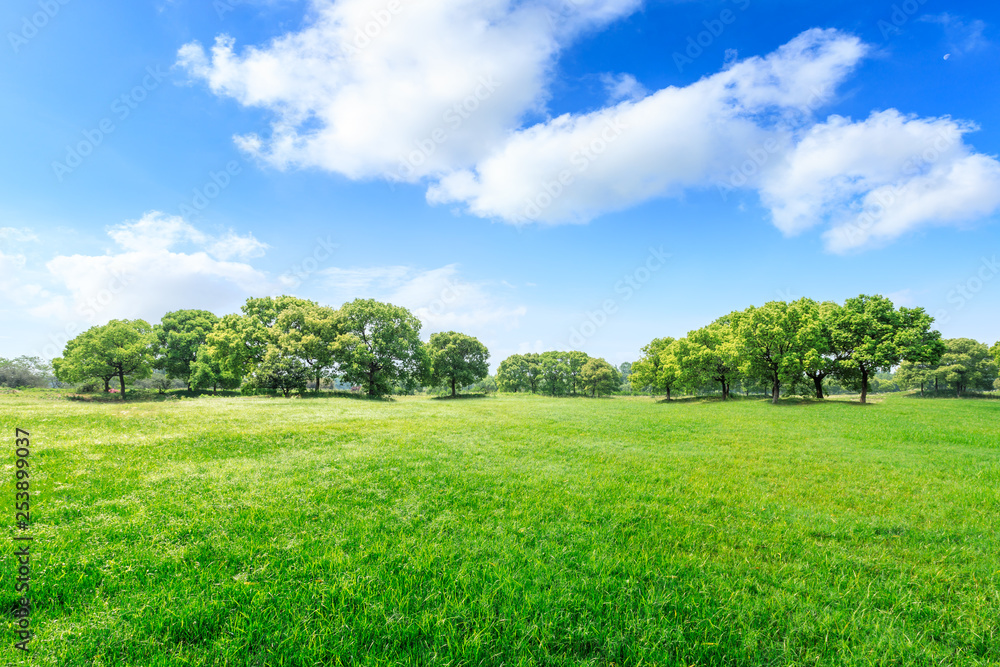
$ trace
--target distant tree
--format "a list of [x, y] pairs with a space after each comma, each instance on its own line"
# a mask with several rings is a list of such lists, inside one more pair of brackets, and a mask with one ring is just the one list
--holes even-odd
[[452, 397], [457, 396], [457, 387], [468, 385], [487, 377], [489, 373], [489, 353], [485, 345], [472, 336], [451, 331], [432, 334], [426, 347], [431, 369], [431, 382], [434, 387], [450, 383]]
[[997, 364], [986, 345], [968, 338], [944, 340], [945, 351], [940, 360], [940, 365], [936, 373], [955, 390], [960, 397], [965, 390], [989, 390], [997, 378]]
[[246, 386], [251, 389], [280, 391], [286, 398], [294, 391], [305, 391], [310, 374], [308, 367], [296, 356], [278, 345], [274, 345], [267, 349], [261, 362], [255, 365], [250, 374], [246, 379]]
[[663, 357], [664, 352], [676, 341], [673, 337], [655, 339], [642, 348], [642, 357], [631, 365], [631, 377], [632, 386], [642, 389], [648, 388], [654, 393], [661, 392], [666, 394], [668, 401], [672, 389], [676, 386], [679, 376], [679, 370], [668, 355]]
[[583, 367], [590, 358], [586, 353], [579, 351], [569, 351], [562, 354], [566, 367], [566, 378], [571, 394], [576, 394], [580, 379], [580, 375]]
[[939, 333], [930, 329], [933, 319], [921, 308], [895, 310], [893, 303], [886, 297], [861, 295], [847, 300], [838, 314], [832, 329], [833, 343], [843, 356], [838, 365], [837, 378], [845, 385], [858, 388], [861, 393], [861, 402], [865, 404], [869, 386], [869, 378], [879, 371], [888, 371], [905, 360], [917, 363], [936, 364], [944, 350]]
[[80, 381], [90, 378], [100, 378], [105, 380], [105, 391], [111, 377], [118, 377], [122, 399], [126, 399], [126, 378], [141, 379], [151, 375], [157, 340], [151, 326], [142, 319], [132, 320], [112, 320], [108, 324], [90, 329], [68, 343], [62, 358], [53, 362], [60, 380], [71, 382]]
[[162, 317], [161, 323], [153, 327], [158, 341], [158, 357], [154, 366], [165, 371], [169, 379], [181, 379], [191, 391], [191, 379], [192, 365], [196, 360], [198, 351], [214, 328], [219, 318], [209, 311], [199, 310], [179, 310], [168, 313]]
[[550, 351], [539, 354], [539, 359], [541, 370], [542, 389], [553, 396], [567, 392], [569, 382], [569, 367], [565, 352]]
[[631, 388], [630, 379], [632, 363], [630, 362], [623, 362], [619, 367], [619, 371], [621, 379], [621, 385], [622, 391], [630, 392]]
[[23, 356], [14, 359], [8, 359], [0, 358], [0, 385], [13, 388], [42, 387], [48, 384], [53, 372], [50, 364], [37, 357]]
[[737, 353], [741, 361], [741, 373], [767, 383], [771, 388], [772, 404], [778, 404], [780, 397], [780, 388], [783, 383], [794, 384], [803, 376], [803, 359], [807, 350], [814, 346], [810, 333], [809, 323], [815, 318], [815, 303], [805, 298], [792, 303], [778, 301], [770, 302], [761, 307], [752, 307], [732, 315]]
[[421, 322], [407, 309], [369, 299], [358, 299], [341, 307], [342, 331], [335, 344], [335, 357], [344, 381], [365, 386], [369, 396], [383, 396], [390, 392], [395, 384], [423, 382], [429, 374], [429, 361], [419, 337]]
[[602, 358], [589, 358], [583, 366], [580, 375], [580, 382], [583, 388], [593, 396], [604, 394], [610, 394], [617, 390], [620, 385], [620, 374], [615, 367]]
[[528, 384], [526, 376], [526, 361], [523, 355], [518, 354], [514, 354], [503, 360], [499, 365], [496, 380], [498, 386], [501, 391], [516, 393], [527, 388]]
[[895, 378], [901, 388], [910, 389], [918, 386], [922, 395], [924, 394], [925, 386], [929, 383], [935, 381], [938, 367], [928, 364], [902, 361], [896, 372]]

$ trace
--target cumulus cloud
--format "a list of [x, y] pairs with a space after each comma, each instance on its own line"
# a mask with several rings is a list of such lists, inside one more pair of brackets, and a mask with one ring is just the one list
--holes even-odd
[[494, 293], [490, 284], [469, 281], [461, 277], [457, 264], [429, 270], [419, 270], [411, 267], [395, 266], [354, 269], [332, 268], [322, 271], [329, 301], [338, 303], [355, 298], [375, 298], [409, 308], [431, 332], [457, 329], [465, 331], [485, 333], [496, 326], [514, 328], [528, 310], [522, 305], [511, 305]]
[[[827, 248], [840, 252], [882, 244], [920, 227], [958, 224], [995, 213], [995, 158], [975, 152], [963, 139], [974, 126], [946, 118], [916, 118], [888, 109], [858, 122], [836, 116], [825, 119], [816, 116], [867, 55], [869, 47], [854, 36], [835, 30], [809, 29], [770, 54], [742, 59], [728, 53], [724, 69], [688, 85], [648, 92], [628, 72], [603, 76], [609, 102], [601, 109], [527, 122], [545, 113], [554, 64], [561, 50], [582, 34], [637, 10], [641, 0], [442, 0], [417, 10], [405, 0], [313, 0], [307, 26], [262, 45], [238, 49], [233, 39], [222, 34], [208, 50], [194, 42], [180, 49], [178, 63], [217, 93], [274, 114], [268, 135], [250, 133], [235, 137], [241, 149], [278, 167], [317, 167], [355, 179], [373, 178], [426, 183], [429, 203], [458, 205], [475, 216], [517, 224], [575, 224], [655, 198], [706, 188], [757, 193], [778, 227], [788, 235], [824, 224]], [[914, 154], [941, 132], [953, 142], [930, 163], [911, 170]], [[945, 17], [938, 20], [963, 36], [963, 48], [972, 48], [981, 35], [981, 27]], [[888, 187], [895, 198], [876, 222], [859, 226], [851, 221], [885, 196]]]
[[238, 138], [239, 147], [279, 167], [295, 166], [318, 167], [356, 178], [380, 177], [411, 181], [472, 162], [488, 152], [530, 110], [541, 110], [547, 95], [546, 86], [556, 53], [581, 31], [625, 15], [636, 8], [641, 0], [549, 0], [542, 2], [515, 2], [511, 0], [446, 0], [416, 4], [408, 0], [312, 0], [310, 25], [300, 32], [287, 34], [260, 48], [251, 46], [238, 53], [234, 39], [222, 34], [208, 51], [200, 44], [190, 43], [180, 49], [178, 62], [194, 78], [206, 81], [214, 92], [275, 113], [270, 136], [244, 135]]
[[267, 276], [247, 263], [230, 261], [234, 257], [256, 256], [266, 247], [249, 235], [241, 237], [231, 232], [220, 239], [201, 232], [179, 217], [166, 215], [153, 211], [135, 221], [130, 221], [109, 229], [108, 234], [118, 247], [104, 255], [59, 255], [45, 264], [52, 278], [65, 292], [37, 305], [31, 312], [36, 316], [49, 317], [91, 325], [114, 318], [144, 318], [155, 322], [166, 312], [179, 308], [200, 308], [208, 310], [232, 309], [250, 294], [272, 293], [274, 286]]

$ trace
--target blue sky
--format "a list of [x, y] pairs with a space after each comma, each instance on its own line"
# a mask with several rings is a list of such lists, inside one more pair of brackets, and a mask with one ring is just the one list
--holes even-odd
[[168, 310], [193, 307], [233, 313], [248, 296], [289, 293], [337, 306], [356, 297], [375, 297], [408, 306], [424, 321], [424, 334], [454, 328], [477, 336], [491, 348], [494, 365], [510, 353], [574, 347], [616, 363], [632, 360], [652, 337], [682, 334], [736, 308], [800, 296], [841, 301], [861, 293], [885, 293], [900, 305], [926, 307], [945, 336], [998, 340], [1000, 226], [1000, 149], [1000, 9], [976, 2], [848, 2], [569, 0], [138, 1], [14, 0], [1, 8], [0, 81], [8, 146], [0, 165], [0, 356], [57, 355], [69, 334], [117, 317], [157, 319]]

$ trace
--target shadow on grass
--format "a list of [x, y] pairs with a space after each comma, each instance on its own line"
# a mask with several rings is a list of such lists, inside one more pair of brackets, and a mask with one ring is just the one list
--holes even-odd
[[903, 395], [909, 399], [930, 400], [935, 399], [990, 400], [1000, 400], [1000, 393], [994, 392], [987, 393], [971, 392], [964, 393], [958, 397], [954, 391], [942, 391], [934, 392], [928, 391], [923, 394], [919, 392], [909, 392]]
[[491, 398], [490, 394], [480, 393], [477, 394], [459, 394], [455, 396], [448, 395], [431, 397], [433, 398], [430, 400], [437, 400], [441, 401], [446, 400], [458, 400]]
[[270, 392], [247, 395], [240, 392], [226, 390], [214, 392], [207, 390], [174, 390], [163, 393], [147, 392], [140, 390], [127, 392], [124, 402], [120, 394], [108, 395], [102, 393], [90, 394], [80, 394], [70, 393], [65, 395], [66, 400], [89, 403], [149, 403], [173, 401], [184, 399], [238, 398], [252, 400], [281, 399], [285, 400], [302, 399], [345, 399], [382, 402], [394, 402], [392, 396], [378, 397], [371, 397], [366, 394], [342, 391], [298, 392], [285, 396], [280, 392]]

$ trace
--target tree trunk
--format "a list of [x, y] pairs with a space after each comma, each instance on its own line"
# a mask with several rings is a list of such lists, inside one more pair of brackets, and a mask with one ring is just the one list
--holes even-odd
[[671, 392], [669, 387], [666, 388], [667, 401], [669, 402], [671, 399]]
[[315, 392], [319, 394], [321, 379], [321, 371], [317, 371], [316, 380], [316, 387]]
[[724, 402], [728, 397], [727, 386], [725, 382], [725, 380], [721, 380], [722, 390], [722, 395]]
[[369, 372], [369, 378], [368, 395], [371, 397], [375, 395], [374, 378], [374, 368], [370, 367]]
[[921, 382], [920, 386], [920, 390], [921, 396], [924, 396], [924, 382]]
[[454, 377], [452, 377], [451, 380], [451, 386], [452, 392], [451, 394], [453, 398], [456, 397], [456, 381]]
[[772, 381], [772, 404], [776, 405], [779, 404], [780, 396], [780, 381], [776, 375]]
[[120, 388], [122, 401], [125, 401], [126, 397], [126, 393], [123, 368], [119, 372]]
[[819, 376], [815, 376], [813, 379], [816, 392], [816, 398], [820, 399], [824, 399], [823, 386], [823, 378]]
[[865, 405], [866, 401], [868, 390], [868, 372], [865, 368], [861, 370], [862, 378], [862, 388], [860, 402]]
[[187, 391], [191, 393], [192, 389], [190, 381], [189, 381], [186, 383], [187, 387]]
[[110, 385], [109, 387], [110, 378], [106, 377], [104, 379], [103, 377], [104, 383], [104, 393], [106, 394], [110, 392]]

